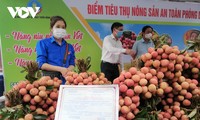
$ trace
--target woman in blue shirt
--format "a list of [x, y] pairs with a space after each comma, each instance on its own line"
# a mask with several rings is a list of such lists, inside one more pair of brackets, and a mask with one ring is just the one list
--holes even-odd
[[58, 16], [52, 16], [50, 20], [50, 26], [52, 34], [53, 35], [49, 38], [46, 38], [41, 40], [37, 42], [36, 49], [37, 57], [37, 61], [39, 65], [39, 68], [42, 69], [43, 76], [50, 76], [51, 78], [56, 77], [57, 77], [63, 81], [63, 85], [65, 83], [65, 79], [62, 77], [66, 75], [68, 71], [72, 71], [74, 69], [75, 63], [75, 54], [73, 46], [65, 41], [63, 38], [66, 36], [66, 28], [67, 26], [65, 21], [62, 17]]

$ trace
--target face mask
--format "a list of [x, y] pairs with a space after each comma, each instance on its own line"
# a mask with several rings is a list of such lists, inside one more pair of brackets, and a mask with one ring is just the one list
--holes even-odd
[[123, 35], [123, 31], [118, 31], [116, 37], [119, 38]]
[[145, 38], [147, 39], [151, 39], [152, 37], [152, 33], [148, 33], [150, 34], [145, 34]]
[[53, 36], [58, 39], [63, 38], [66, 36], [66, 30], [61, 28], [53, 28]]

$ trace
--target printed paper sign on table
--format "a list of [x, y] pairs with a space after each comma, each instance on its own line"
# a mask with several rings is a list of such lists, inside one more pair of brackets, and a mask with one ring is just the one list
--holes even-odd
[[119, 90], [118, 85], [86, 85], [88, 86], [82, 85], [75, 86], [73, 85], [61, 85], [60, 88], [58, 102], [56, 112], [55, 120], [118, 120], [118, 112], [119, 94]]

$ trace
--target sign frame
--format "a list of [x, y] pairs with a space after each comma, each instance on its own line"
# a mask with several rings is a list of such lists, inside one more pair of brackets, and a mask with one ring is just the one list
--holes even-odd
[[[66, 103], [73, 100], [73, 103], [77, 105], [77, 101], [78, 102], [82, 103], [85, 102], [85, 98], [84, 101], [78, 98], [77, 100], [77, 95], [76, 96], [75, 94], [73, 99], [73, 94], [67, 96], [65, 93], [73, 92], [73, 91], [78, 93], [78, 97], [84, 97], [89, 100], [90, 97], [93, 98], [92, 101], [96, 102], [97, 98], [110, 95], [110, 93], [113, 94], [113, 100], [114, 101], [110, 100], [107, 101], [114, 104], [110, 105], [111, 108], [114, 109], [113, 114], [113, 119], [111, 120], [118, 120], [119, 109], [119, 89], [118, 85], [61, 85], [59, 91], [59, 93], [57, 105], [55, 117], [55, 120], [62, 120], [67, 119], [62, 116], [63, 113], [70, 113], [65, 111], [69, 111], [70, 107], [68, 108]], [[85, 110], [81, 111], [81, 114], [77, 120], [86, 120], [85, 116], [81, 116], [84, 111]], [[101, 120], [101, 119], [103, 115], [102, 114], [96, 116], [94, 115], [91, 117], [95, 117], [96, 120]], [[98, 106], [98, 102], [95, 106], [97, 105], [99, 110], [104, 107], [109, 107], [104, 105], [108, 105], [109, 104], [102, 105], [104, 104], [99, 105]], [[88, 107], [90, 106], [90, 102], [87, 102], [86, 100]], [[91, 103], [92, 107], [93, 108], [95, 103]], [[95, 113], [95, 110], [91, 110], [91, 112]], [[77, 108], [76, 112], [80, 110], [82, 108], [78, 109]], [[84, 90], [84, 94], [80, 94], [79, 93], [82, 93]], [[98, 95], [94, 95], [98, 93], [100, 95], [96, 96]], [[104, 99], [104, 103], [105, 103], [105, 98], [101, 98]], [[101, 116], [101, 118], [98, 118], [98, 116]], [[103, 120], [108, 120], [104, 118], [103, 118]], [[70, 103], [70, 106], [73, 106], [73, 105], [71, 105], [71, 102]], [[110, 92], [108, 91], [109, 89], [110, 91]], [[70, 112], [74, 113], [71, 111], [70, 111]], [[93, 94], [94, 96], [91, 95]], [[86, 112], [88, 109], [85, 111]], [[84, 113], [87, 114], [89, 113]], [[92, 93], [91, 91], [92, 89]], [[96, 97], [96, 101], [95, 99]], [[101, 108], [99, 108], [100, 106]], [[91, 118], [93, 119], [95, 118]], [[76, 120], [75, 118], [74, 120]], [[105, 95], [106, 94], [108, 95]], [[100, 101], [99, 102], [100, 104]], [[66, 107], [63, 107], [64, 106]]]

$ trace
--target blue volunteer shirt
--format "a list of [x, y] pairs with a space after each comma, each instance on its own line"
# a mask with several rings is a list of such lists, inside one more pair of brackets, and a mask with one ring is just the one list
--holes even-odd
[[153, 47], [154, 47], [154, 42], [153, 44], [152, 40], [147, 41], [149, 42], [144, 41], [144, 39], [142, 39], [140, 40], [135, 42], [132, 49], [136, 52], [136, 58], [140, 57], [141, 55], [147, 53], [148, 52], [148, 48]]
[[68, 44], [68, 55], [65, 66], [63, 63], [64, 56], [66, 52], [66, 47], [67, 43], [63, 38], [61, 46], [56, 42], [53, 36], [49, 38], [46, 38], [37, 42], [36, 49], [37, 57], [37, 61], [39, 64], [39, 69], [45, 63], [47, 63], [56, 66], [66, 67], [66, 68], [70, 66], [70, 65], [74, 65], [75, 67], [75, 52], [73, 46], [70, 44]]

